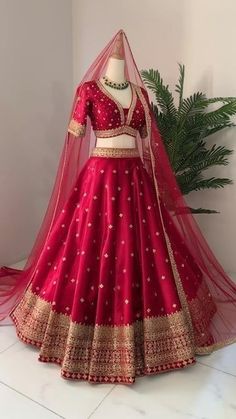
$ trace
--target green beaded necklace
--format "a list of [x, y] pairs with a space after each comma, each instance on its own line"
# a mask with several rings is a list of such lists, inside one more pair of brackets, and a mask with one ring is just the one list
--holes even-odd
[[116, 89], [120, 90], [125, 89], [129, 86], [129, 82], [128, 81], [122, 82], [121, 83], [115, 82], [110, 79], [106, 76], [103, 76], [104, 83], [109, 86]]

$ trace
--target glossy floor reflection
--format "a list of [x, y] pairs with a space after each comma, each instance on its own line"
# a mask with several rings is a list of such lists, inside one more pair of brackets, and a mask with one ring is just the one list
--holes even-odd
[[[74, 382], [63, 380], [60, 376], [58, 365], [43, 364], [37, 361], [38, 349], [27, 346], [18, 340], [16, 336], [14, 326], [1, 326], [0, 331], [0, 393], [1, 419], [49, 419], [54, 418], [77, 419], [118, 419], [122, 418], [135, 419], [143, 418], [154, 419], [183, 419], [187, 418], [200, 419], [236, 419], [236, 343], [218, 351], [211, 355], [199, 357], [196, 365], [184, 370], [165, 373], [158, 376], [142, 377], [136, 379], [136, 383], [132, 386], [105, 384], [93, 384], [86, 382]], [[236, 279], [236, 275], [229, 275]]]

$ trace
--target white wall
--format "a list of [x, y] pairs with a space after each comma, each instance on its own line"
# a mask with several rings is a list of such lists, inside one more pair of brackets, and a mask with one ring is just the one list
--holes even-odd
[[[235, 23], [236, 15], [236, 4], [235, 0], [176, 0], [148, 0], [144, 1], [130, 0], [100, 0], [96, 2], [91, 0], [73, 0], [74, 37], [74, 86], [76, 85], [90, 64], [105, 45], [120, 28], [124, 29], [127, 35], [139, 69], [158, 68], [166, 81], [173, 88], [178, 76], [177, 62], [186, 64], [186, 95], [196, 90], [202, 90], [210, 96], [236, 95], [236, 58], [235, 53], [236, 27]], [[193, 193], [189, 200], [194, 205], [218, 209], [221, 213], [217, 215], [202, 215], [197, 217], [199, 223], [217, 257], [228, 271], [236, 271], [235, 245], [236, 237], [235, 209], [236, 205], [236, 185], [226, 187], [222, 190]], [[236, 155], [234, 155], [229, 166], [212, 170], [210, 174], [229, 177], [235, 181], [236, 175]], [[213, 139], [219, 144], [224, 144], [235, 150], [236, 131], [232, 130], [223, 136]]]
[[[234, 45], [236, 37], [236, 2], [232, 0], [179, 0], [98, 0], [73, 0], [73, 27], [71, 20], [71, 0], [11, 0], [0, 0], [0, 46], [1, 50], [0, 95], [0, 232], [1, 241], [0, 263], [8, 264], [22, 258], [30, 250], [47, 204], [64, 138], [65, 128], [71, 104], [72, 91], [90, 64], [105, 45], [120, 28], [124, 29], [127, 35], [139, 69], [158, 68], [166, 81], [173, 89], [178, 75], [177, 62], [186, 64], [186, 94], [198, 89], [205, 91], [209, 96], [236, 95], [236, 58], [234, 52]], [[234, 255], [236, 228], [234, 217], [236, 198], [236, 185], [218, 191], [193, 193], [190, 200], [193, 205], [215, 208], [222, 212], [218, 215], [204, 215], [197, 217], [201, 227], [216, 255], [227, 270], [236, 272], [236, 259]], [[211, 170], [215, 175], [236, 178], [236, 156], [232, 156], [230, 166]], [[235, 149], [236, 132], [232, 130], [216, 141]], [[73, 58], [71, 39], [73, 28]]]
[[0, 0], [0, 239], [0, 264], [10, 264], [25, 257], [30, 250], [37, 232], [49, 198], [64, 138], [72, 96], [72, 17], [70, 0], [26, 0], [16, 1]]

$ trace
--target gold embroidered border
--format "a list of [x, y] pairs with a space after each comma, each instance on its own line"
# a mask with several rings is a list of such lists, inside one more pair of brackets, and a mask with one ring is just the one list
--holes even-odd
[[188, 302], [189, 310], [191, 317], [193, 326], [195, 345], [197, 347], [210, 346], [213, 342], [213, 338], [211, 332], [211, 322], [214, 321], [213, 317], [217, 312], [217, 308], [216, 304], [212, 298], [210, 294], [209, 289], [204, 280], [200, 281], [197, 291], [197, 296], [192, 300]]
[[72, 119], [71, 120], [68, 127], [68, 132], [69, 132], [75, 136], [77, 137], [79, 136], [81, 137], [85, 135], [86, 130], [86, 126], [82, 124], [77, 122], [76, 120]]
[[125, 378], [132, 377], [154, 368], [161, 370], [171, 368], [175, 364], [177, 368], [194, 362], [194, 350], [184, 316], [182, 311], [167, 316], [149, 317], [122, 326], [100, 325], [89, 325], [73, 322], [68, 315], [55, 312], [50, 303], [37, 296], [29, 288], [20, 302], [11, 315], [16, 325], [18, 335], [24, 341], [40, 347], [40, 358], [44, 360], [59, 359], [65, 374], [89, 374], [93, 376], [106, 376], [110, 377], [119, 376]]
[[148, 134], [147, 132], [147, 128], [145, 123], [141, 128], [140, 131], [140, 135], [141, 139], [146, 138]]
[[151, 142], [151, 117], [149, 109], [148, 104], [142, 92], [141, 88], [137, 85], [137, 91], [145, 111], [146, 127], [147, 127], [148, 139], [149, 150], [152, 168], [152, 173], [156, 194], [157, 201], [159, 209], [162, 226], [169, 256], [176, 285], [177, 290], [179, 297], [185, 316], [189, 329], [190, 334], [191, 332], [192, 343], [194, 346], [194, 334], [191, 316], [189, 309], [187, 300], [184, 292], [182, 282], [178, 270], [174, 257], [173, 252], [169, 238], [166, 231], [164, 223], [160, 204], [158, 187], [156, 178], [155, 173], [155, 163], [154, 156], [152, 151]]
[[197, 347], [195, 351], [196, 355], [205, 355], [210, 354], [215, 351], [220, 349], [231, 344], [236, 343], [236, 337], [232, 338], [230, 338], [220, 342], [216, 343], [214, 343], [205, 347]]
[[139, 97], [143, 106], [145, 113], [145, 121], [146, 121], [144, 125], [143, 125], [139, 131], [141, 139], [146, 138], [148, 134], [147, 124], [147, 120], [149, 113], [148, 107], [147, 106], [146, 101], [143, 94], [142, 93], [140, 86], [136, 85], [134, 85], [134, 89], [136, 93], [136, 99], [137, 101], [137, 96]]
[[189, 302], [189, 308], [194, 328], [195, 342], [195, 355], [204, 355], [209, 354], [216, 350], [220, 349], [228, 345], [236, 342], [236, 337], [229, 337], [224, 340], [220, 342], [214, 342], [211, 333], [211, 321], [214, 325], [214, 315], [218, 316], [217, 311], [217, 306], [210, 294], [209, 290], [205, 281], [202, 281], [197, 292], [197, 298], [195, 298]]
[[[107, 90], [99, 79], [97, 80], [96, 81], [97, 86], [104, 94], [104, 95], [108, 97], [111, 101], [115, 103], [119, 110], [121, 122], [121, 125], [123, 125], [125, 121], [125, 117], [123, 108], [118, 100]], [[133, 94], [131, 100], [133, 101]]]
[[[141, 87], [137, 87], [137, 91], [145, 110], [147, 131], [148, 135], [148, 149], [145, 151], [150, 158], [152, 169], [152, 175], [154, 182], [157, 200], [161, 217], [161, 220], [168, 251], [178, 293], [181, 303], [192, 338], [192, 342], [195, 346], [195, 353], [200, 355], [209, 354], [216, 350], [233, 343], [236, 342], [236, 337], [232, 337], [220, 342], [213, 342], [210, 344], [205, 344], [209, 339], [213, 340], [209, 330], [209, 325], [213, 318], [217, 310], [217, 308], [213, 301], [208, 302], [208, 306], [204, 311], [200, 305], [200, 295], [206, 295], [206, 285], [203, 281], [198, 290], [198, 297], [188, 302], [186, 296], [174, 256], [170, 240], [166, 231], [162, 215], [159, 198], [159, 192], [157, 182], [155, 175], [155, 164], [154, 157], [151, 145], [151, 117], [148, 105], [140, 88]], [[199, 346], [204, 344], [206, 346]]]
[[103, 147], [94, 147], [91, 153], [91, 156], [111, 157], [118, 157], [116, 158], [123, 157], [140, 157], [139, 152], [137, 148], [123, 148]]
[[127, 125], [122, 125], [122, 126], [115, 128], [103, 130], [94, 130], [96, 137], [100, 137], [103, 138], [115, 136], [121, 134], [126, 134], [136, 137], [137, 133], [137, 130]]
[[133, 115], [134, 110], [136, 105], [137, 100], [137, 96], [135, 86], [134, 84], [130, 82], [131, 87], [132, 91], [132, 101], [128, 111], [127, 119], [126, 120], [126, 124], [127, 126], [130, 125]]

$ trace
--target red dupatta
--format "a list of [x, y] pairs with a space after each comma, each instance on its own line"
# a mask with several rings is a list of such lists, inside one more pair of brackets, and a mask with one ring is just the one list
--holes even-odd
[[[236, 340], [236, 286], [226, 273], [215, 257], [203, 236], [195, 219], [189, 210], [175, 178], [156, 123], [150, 104], [147, 91], [143, 92], [138, 87], [145, 88], [136, 64], [128, 41], [124, 32], [119, 30], [90, 66], [80, 83], [76, 91], [69, 120], [73, 114], [82, 84], [86, 81], [101, 78], [105, 73], [108, 60], [115, 48], [118, 39], [122, 36], [126, 79], [137, 85], [137, 92], [145, 109], [147, 132], [146, 138], [142, 139], [138, 135], [137, 143], [141, 158], [155, 186], [157, 203], [161, 216], [164, 209], [168, 211], [170, 220], [195, 262], [201, 270], [202, 276], [201, 280], [205, 281], [217, 306], [217, 311], [210, 325], [210, 331], [213, 337], [214, 344], [212, 346], [216, 348]], [[37, 265], [37, 261], [43, 246], [52, 229], [57, 216], [63, 208], [75, 181], [95, 144], [96, 139], [88, 119], [85, 136], [79, 139], [67, 132], [59, 164], [53, 189], [46, 212], [34, 245], [23, 269], [13, 269], [5, 266], [0, 269], [0, 321], [5, 319], [13, 308], [19, 301], [30, 282]], [[191, 324], [191, 318], [185, 294], [183, 290], [181, 278], [178, 271], [168, 234], [168, 227], [162, 217], [162, 223], [170, 259], [180, 300], [188, 322]], [[196, 295], [200, 302], [202, 295]]]

